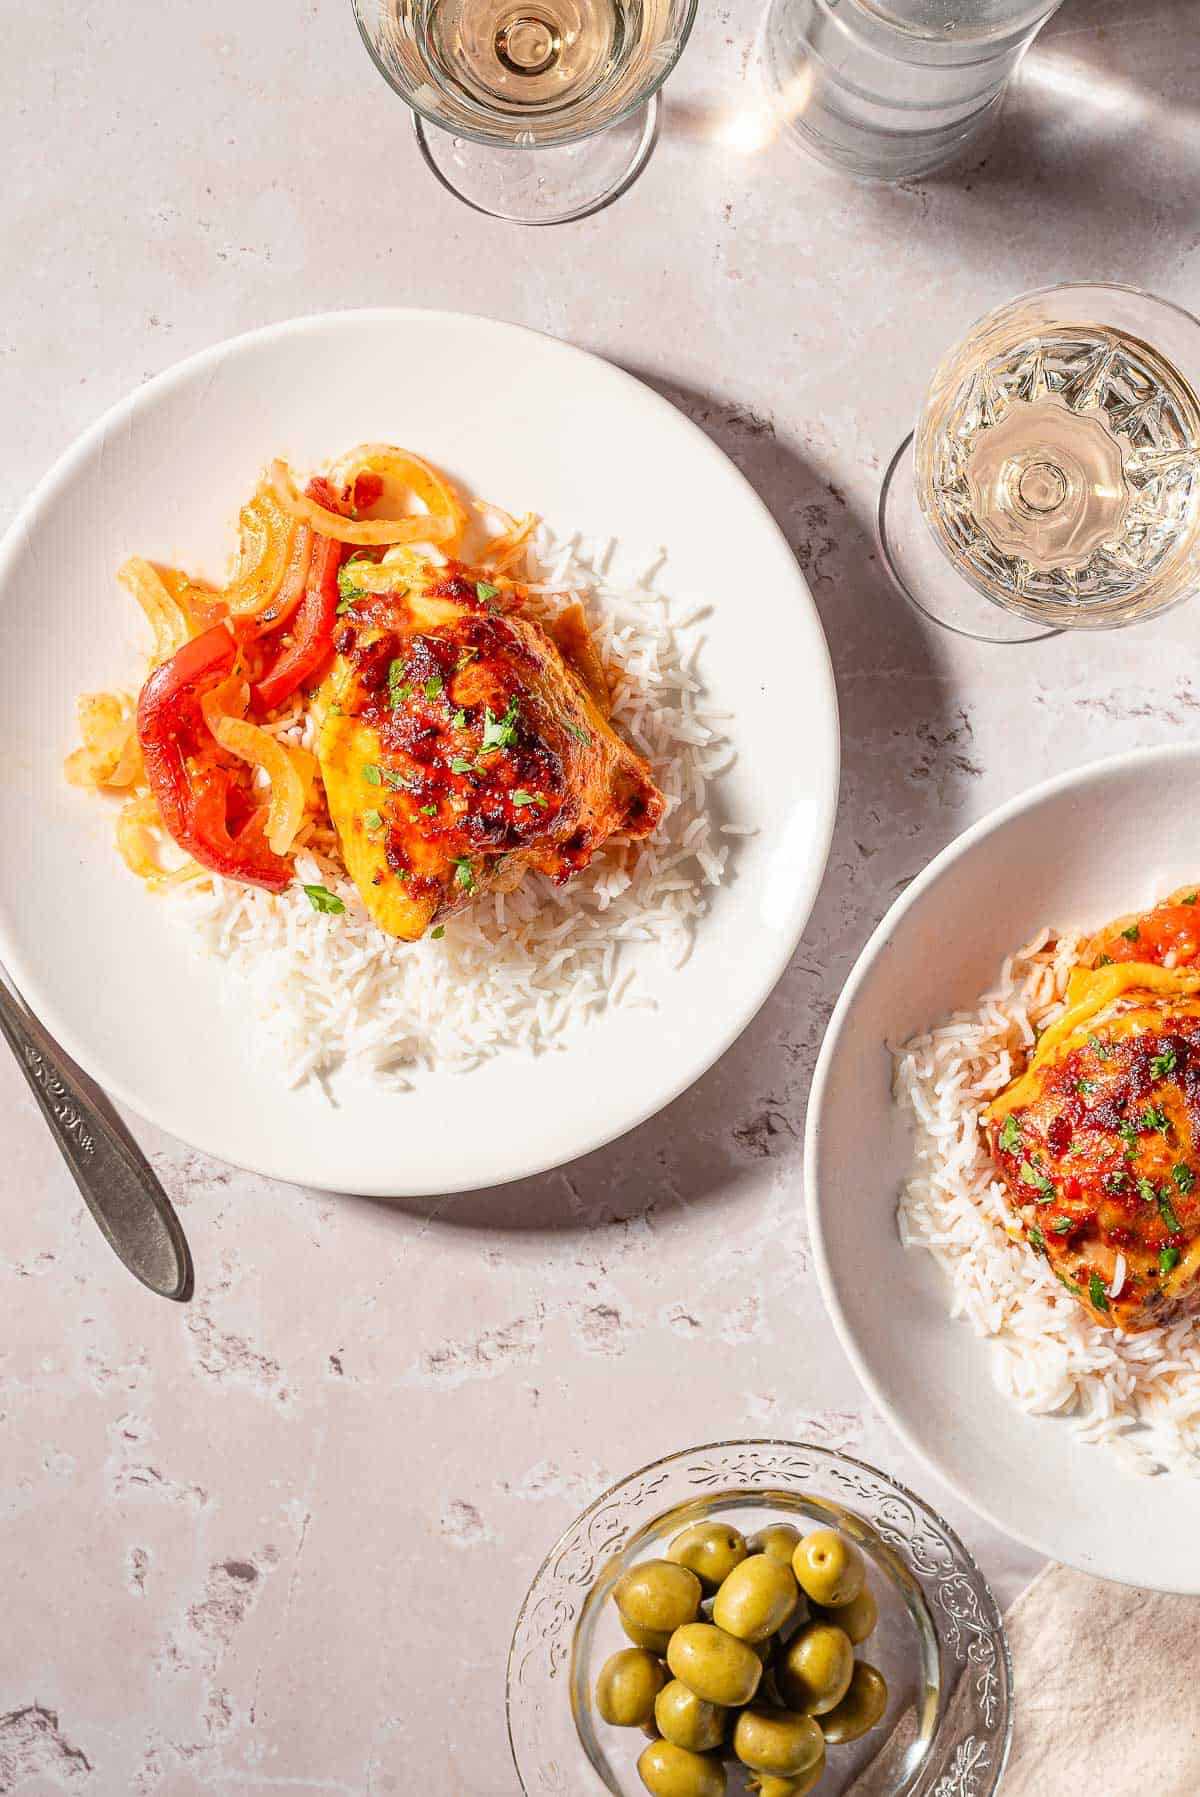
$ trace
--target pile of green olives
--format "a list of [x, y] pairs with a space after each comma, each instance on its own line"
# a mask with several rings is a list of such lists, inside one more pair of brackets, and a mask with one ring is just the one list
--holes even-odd
[[750, 1789], [761, 1797], [805, 1797], [816, 1789], [825, 1768], [826, 1747], [855, 1740], [882, 1721], [889, 1698], [883, 1675], [854, 1652], [876, 1629], [877, 1611], [860, 1549], [841, 1532], [823, 1527], [804, 1536], [788, 1522], [773, 1523], [748, 1539], [727, 1522], [705, 1521], [692, 1524], [670, 1542], [666, 1557], [636, 1564], [618, 1580], [613, 1595], [622, 1628], [632, 1645], [609, 1656], [598, 1676], [594, 1700], [601, 1719], [612, 1725], [642, 1729], [651, 1739], [636, 1762], [642, 1782], [653, 1797], [725, 1797], [728, 1761], [745, 1769]]

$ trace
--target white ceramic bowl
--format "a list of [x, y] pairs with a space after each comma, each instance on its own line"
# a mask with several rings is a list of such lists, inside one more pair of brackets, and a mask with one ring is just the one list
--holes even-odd
[[[136, 390], [87, 432], [38, 486], [0, 547], [0, 704], [9, 746], [0, 775], [0, 961], [54, 1036], [110, 1092], [179, 1138], [265, 1174], [336, 1190], [384, 1195], [448, 1193], [526, 1176], [595, 1148], [648, 1117], [706, 1070], [751, 1018], [789, 961], [817, 891], [830, 839], [838, 789], [837, 711], [828, 653], [807, 585], [782, 534], [742, 475], [694, 424], [629, 374], [552, 338], [485, 318], [397, 309], [302, 318], [213, 347]], [[132, 552], [220, 575], [238, 507], [274, 454], [313, 467], [361, 440], [404, 441], [489, 500], [539, 511], [559, 532], [619, 541], [621, 558], [643, 568], [665, 551], [662, 583], [689, 608], [711, 607], [700, 668], [714, 707], [729, 714], [737, 758], [713, 798], [716, 810], [758, 831], [740, 839], [735, 875], [717, 890], [688, 963], [676, 972], [665, 949], [637, 960], [657, 1010], [614, 1007], [573, 1033], [562, 1054], [499, 1054], [472, 1074], [422, 1073], [408, 1094], [349, 1077], [331, 1097], [315, 1082], [291, 1091], [257, 1029], [221, 996], [219, 970], [193, 953], [187, 927], [125, 870], [114, 849], [112, 808], [66, 785], [61, 764], [75, 740], [75, 695], [138, 678], [136, 611], [113, 577]]]
[[1003, 959], [1043, 925], [1097, 924], [1150, 902], [1200, 875], [1200, 745], [1138, 750], [1058, 777], [994, 811], [944, 850], [894, 904], [862, 953], [831, 1020], [813, 1084], [806, 1144], [806, 1180], [818, 1274], [836, 1328], [870, 1394], [910, 1446], [983, 1515], [1033, 1548], [1098, 1576], [1167, 1591], [1200, 1595], [1200, 1541], [1195, 1528], [1199, 1486], [1184, 1474], [1131, 1477], [1108, 1451], [1080, 1443], [1062, 1417], [1027, 1418], [992, 1384], [988, 1347], [964, 1321], [949, 1320], [943, 1277], [929, 1254], [900, 1247], [895, 1218], [897, 1195], [909, 1168], [909, 1129], [891, 1097], [888, 1041], [899, 1042], [973, 1001], [994, 981]]

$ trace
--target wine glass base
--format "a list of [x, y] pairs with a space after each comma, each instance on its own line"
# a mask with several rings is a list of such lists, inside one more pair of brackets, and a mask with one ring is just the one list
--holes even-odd
[[1060, 634], [1058, 626], [1038, 625], [992, 601], [959, 576], [934, 539], [918, 503], [916, 491], [912, 433], [902, 442], [883, 479], [877, 523], [881, 559], [899, 590], [915, 609], [942, 627], [968, 638], [995, 643], [1025, 643]]
[[641, 173], [655, 145], [659, 129], [660, 99], [656, 93], [645, 106], [622, 120], [573, 143], [526, 147], [485, 144], [430, 126], [419, 113], [412, 113], [415, 132], [424, 161], [443, 186], [467, 205], [491, 217], [526, 226], [546, 226], [579, 220], [600, 210], [622, 195]]

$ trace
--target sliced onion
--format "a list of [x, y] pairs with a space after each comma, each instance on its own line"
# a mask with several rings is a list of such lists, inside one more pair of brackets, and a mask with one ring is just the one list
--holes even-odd
[[317, 533], [337, 541], [367, 547], [398, 543], [428, 542], [451, 549], [461, 541], [467, 517], [453, 489], [427, 464], [409, 452], [387, 445], [369, 444], [348, 453], [329, 472], [331, 486], [347, 488], [363, 473], [371, 472], [401, 482], [428, 510], [388, 519], [350, 519], [335, 513], [299, 491], [286, 464], [278, 459], [270, 467], [271, 490], [281, 507], [291, 516], [309, 524]]
[[291, 618], [304, 596], [311, 564], [314, 538], [310, 528], [302, 524], [294, 527], [287, 569], [275, 600], [257, 619], [260, 631], [277, 630]]
[[393, 593], [423, 583], [429, 575], [430, 562], [419, 550], [401, 546], [377, 562], [352, 560], [342, 566], [348, 568], [347, 580], [365, 592], [378, 593]]
[[289, 568], [295, 532], [294, 522], [273, 493], [260, 491], [240, 512], [241, 547], [238, 565], [223, 597], [231, 616], [243, 618], [256, 617], [268, 608], [279, 592]]
[[153, 629], [155, 638], [154, 662], [156, 666], [170, 659], [192, 635], [190, 619], [181, 601], [169, 591], [162, 577], [152, 564], [139, 557], [131, 557], [118, 570], [117, 577], [139, 604]]
[[1127, 1262], [1123, 1253], [1117, 1252], [1113, 1277], [1107, 1293], [1112, 1300], [1119, 1297], [1126, 1281], [1127, 1269]]
[[536, 515], [529, 513], [521, 521], [512, 521], [510, 528], [487, 543], [481, 552], [480, 561], [494, 572], [507, 572], [527, 546], [538, 526], [539, 520]]
[[67, 780], [76, 786], [120, 788], [131, 786], [141, 775], [143, 765], [134, 712], [117, 696], [106, 693], [82, 694], [76, 704], [83, 745], [66, 759], [65, 768]]
[[203, 875], [207, 871], [190, 857], [174, 868], [164, 867], [159, 857], [160, 847], [167, 846], [163, 839], [161, 817], [157, 803], [152, 794], [144, 793], [130, 799], [121, 807], [116, 824], [116, 841], [118, 850], [130, 870], [153, 887], [176, 885]]
[[316, 765], [315, 757], [305, 750], [277, 738], [244, 718], [249, 693], [245, 683], [235, 676], [201, 696], [201, 707], [208, 727], [222, 749], [264, 772], [270, 783], [271, 794], [265, 836], [272, 851], [281, 857], [289, 851], [302, 821]]

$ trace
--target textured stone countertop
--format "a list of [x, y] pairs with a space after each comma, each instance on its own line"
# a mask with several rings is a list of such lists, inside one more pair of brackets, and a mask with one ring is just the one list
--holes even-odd
[[800, 1149], [811, 1066], [833, 1001], [866, 936], [896, 892], [965, 824], [1050, 771], [1200, 727], [1196, 603], [1138, 632], [1006, 650], [969, 644], [922, 627], [880, 578], [870, 534], [880, 476], [941, 349], [989, 304], [1056, 278], [1106, 276], [1200, 303], [1200, 48], [1191, 0], [1069, 0], [1031, 57], [998, 132], [954, 174], [884, 189], [850, 185], [781, 143], [747, 156], [722, 146], [714, 127], [745, 95], [757, 6], [708, 5], [668, 92], [665, 137], [639, 185], [610, 211], [567, 229], [526, 234], [468, 213], [420, 168], [404, 109], [373, 75], [342, 0], [209, 0], [205, 7], [29, 6], [5, 36], [0, 515], [104, 406], [180, 356], [253, 325], [331, 307], [405, 302], [480, 311], [541, 328], [618, 361], [668, 394], [747, 471], [786, 530], [813, 586], [835, 661], [844, 730], [843, 799], [827, 877], [807, 933], [775, 994], [741, 1040], [689, 1094], [615, 1146], [543, 1178], [465, 1198], [383, 1205], [268, 1184], [135, 1125], [181, 1212], [199, 1270], [195, 1301], [179, 1309], [145, 1295], [102, 1245], [12, 1064], [0, 1061], [0, 1792], [15, 1797], [394, 1792], [513, 1797], [502, 1683], [514, 1611], [547, 1545], [604, 1484], [652, 1457], [718, 1435], [770, 1433], [847, 1446], [911, 1481], [952, 1517], [1006, 1602], [1035, 1570], [1034, 1558], [979, 1521], [913, 1461], [867, 1404], [824, 1319], [805, 1237]]

